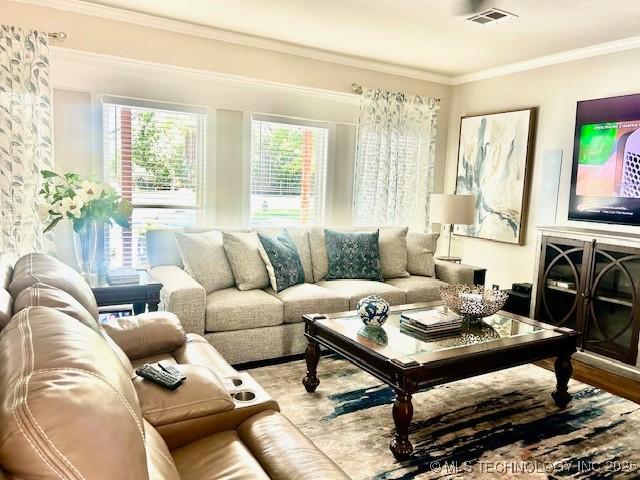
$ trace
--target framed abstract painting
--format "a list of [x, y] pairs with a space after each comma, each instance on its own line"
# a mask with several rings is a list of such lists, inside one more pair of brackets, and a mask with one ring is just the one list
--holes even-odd
[[456, 186], [456, 194], [474, 194], [476, 198], [476, 220], [474, 225], [455, 225], [454, 234], [514, 244], [523, 244], [526, 221], [527, 205], [533, 149], [536, 109], [530, 108], [521, 110], [465, 117], [461, 118]]

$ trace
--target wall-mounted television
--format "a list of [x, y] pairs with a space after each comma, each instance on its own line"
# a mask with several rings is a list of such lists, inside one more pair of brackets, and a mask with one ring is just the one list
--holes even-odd
[[640, 94], [577, 102], [577, 106], [571, 189], [569, 211], [569, 219], [573, 220], [631, 225], [640, 226]]

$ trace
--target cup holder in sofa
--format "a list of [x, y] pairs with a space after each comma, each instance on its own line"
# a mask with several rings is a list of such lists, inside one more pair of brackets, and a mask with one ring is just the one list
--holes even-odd
[[244, 381], [240, 378], [230, 378], [231, 381], [235, 387], [239, 387], [239, 386], [243, 385]]
[[253, 401], [256, 397], [256, 395], [253, 391], [243, 390], [245, 391], [241, 391], [237, 392], [232, 395], [235, 400], [239, 402], [249, 402]]

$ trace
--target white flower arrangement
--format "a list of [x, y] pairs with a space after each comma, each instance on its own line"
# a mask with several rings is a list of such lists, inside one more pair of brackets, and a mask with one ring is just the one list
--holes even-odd
[[43, 222], [50, 222], [44, 232], [50, 231], [61, 219], [69, 219], [73, 221], [74, 231], [79, 232], [83, 229], [87, 221], [98, 221], [115, 223], [125, 228], [129, 228], [129, 219], [132, 209], [131, 205], [127, 200], [123, 199], [109, 186], [86, 179], [82, 180], [79, 175], [72, 173], [61, 175], [47, 170], [41, 172], [43, 179], [42, 187], [39, 193], [43, 202], [39, 208], [40, 217]]

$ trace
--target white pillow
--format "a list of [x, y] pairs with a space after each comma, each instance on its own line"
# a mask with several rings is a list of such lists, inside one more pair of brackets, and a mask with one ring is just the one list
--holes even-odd
[[207, 294], [226, 288], [234, 287], [235, 279], [224, 248], [222, 234], [218, 230], [198, 233], [175, 233], [176, 240], [186, 272], [202, 285]]
[[223, 232], [223, 245], [232, 270], [236, 285], [239, 290], [263, 289], [269, 287], [269, 276], [264, 262], [260, 253], [260, 248], [261, 244], [256, 232], [243, 233], [237, 232]]

